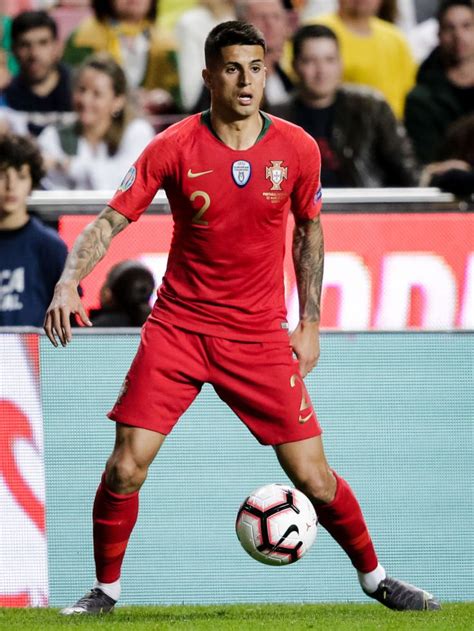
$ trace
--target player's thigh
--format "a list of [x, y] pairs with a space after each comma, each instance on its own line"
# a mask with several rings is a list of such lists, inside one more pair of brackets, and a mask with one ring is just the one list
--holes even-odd
[[216, 343], [217, 351], [213, 357], [213, 384], [218, 394], [242, 420], [262, 444], [275, 445], [303, 440], [319, 435], [321, 431], [309, 396], [299, 371], [298, 362], [294, 359], [289, 343], [279, 342], [245, 343], [221, 340]]
[[167, 323], [148, 321], [143, 329], [141, 343], [126, 377], [117, 401], [108, 416], [122, 425], [137, 427], [167, 435], [198, 394], [207, 376], [207, 366], [200, 336], [175, 327]]

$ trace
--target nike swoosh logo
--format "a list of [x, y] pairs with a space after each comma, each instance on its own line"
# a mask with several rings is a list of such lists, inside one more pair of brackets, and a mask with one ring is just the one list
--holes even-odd
[[305, 423], [310, 419], [313, 414], [313, 411], [311, 411], [307, 416], [303, 417], [302, 418], [301, 413], [299, 417], [299, 422], [301, 423]]
[[209, 170], [201, 172], [198, 172], [194, 173], [190, 168], [187, 173], [187, 176], [190, 178], [194, 178], [199, 177], [204, 175], [209, 174], [213, 172], [213, 170]]

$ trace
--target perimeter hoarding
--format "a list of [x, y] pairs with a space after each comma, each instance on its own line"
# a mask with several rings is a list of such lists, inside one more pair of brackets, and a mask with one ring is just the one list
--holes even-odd
[[[472, 215], [457, 213], [402, 214], [363, 214], [357, 215], [329, 214], [323, 217], [326, 253], [322, 307], [322, 326], [329, 329], [363, 331], [426, 329], [433, 330], [474, 329], [474, 220]], [[139, 259], [151, 268], [158, 286], [165, 270], [172, 233], [172, 218], [168, 215], [146, 215], [115, 238], [106, 257], [83, 283], [86, 308], [98, 307], [99, 291], [108, 269], [117, 262], [128, 258]], [[292, 222], [287, 229], [285, 269], [285, 283], [290, 326], [294, 326], [298, 318], [298, 304], [291, 256]], [[60, 233], [70, 248], [79, 233], [91, 219], [85, 216], [63, 216], [60, 221]]]

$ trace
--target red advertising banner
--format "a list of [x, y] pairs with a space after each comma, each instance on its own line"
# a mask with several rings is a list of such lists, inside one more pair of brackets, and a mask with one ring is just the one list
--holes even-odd
[[[409, 213], [403, 214], [331, 214], [323, 217], [326, 255], [322, 304], [322, 325], [326, 328], [341, 330], [399, 330], [414, 329], [445, 330], [474, 328], [474, 218], [470, 214]], [[99, 307], [99, 290], [111, 265], [125, 259], [138, 259], [150, 267], [159, 286], [165, 270], [172, 231], [171, 216], [146, 215], [115, 238], [106, 257], [82, 283], [86, 308]], [[285, 283], [290, 326], [294, 326], [299, 316], [294, 273], [291, 258], [292, 225], [290, 221], [287, 234], [287, 254], [285, 262]], [[70, 248], [79, 233], [91, 219], [86, 216], [63, 216], [60, 221], [60, 233]]]

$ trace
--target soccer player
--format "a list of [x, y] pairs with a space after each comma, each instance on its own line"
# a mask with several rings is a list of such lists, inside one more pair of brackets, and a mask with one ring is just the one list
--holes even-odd
[[[361, 509], [349, 485], [329, 467], [324, 454], [319, 425], [303, 381], [319, 357], [319, 323], [324, 251], [321, 224], [320, 156], [316, 142], [300, 128], [259, 111], [265, 80], [265, 41], [253, 25], [232, 21], [215, 26], [206, 39], [203, 78], [211, 94], [211, 110], [188, 118], [156, 136], [131, 168], [109, 205], [79, 236], [69, 256], [45, 320], [45, 331], [54, 346], [71, 342], [70, 313], [77, 313], [85, 325], [91, 325], [78, 296], [77, 285], [106, 253], [112, 238], [141, 216], [161, 186], [166, 190], [174, 220], [174, 231], [167, 269], [155, 306], [144, 327], [141, 343], [116, 403], [109, 415], [116, 423], [116, 442], [97, 491], [93, 511], [93, 536], [97, 580], [91, 591], [62, 613], [92, 614], [112, 610], [120, 595], [120, 572], [125, 551], [138, 514], [138, 495], [150, 465], [170, 431], [204, 385], [208, 381], [262, 444], [272, 445], [286, 474], [314, 503], [321, 523], [349, 555], [365, 593], [394, 609], [437, 609], [439, 605], [428, 592], [388, 577], [378, 561]], [[293, 249], [301, 312], [299, 324], [289, 338], [284, 301], [283, 266], [285, 227], [290, 209], [296, 220]]]

